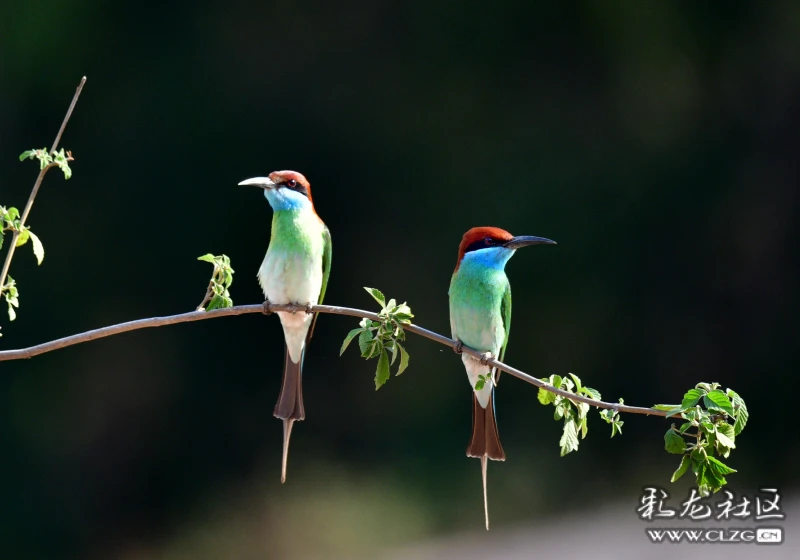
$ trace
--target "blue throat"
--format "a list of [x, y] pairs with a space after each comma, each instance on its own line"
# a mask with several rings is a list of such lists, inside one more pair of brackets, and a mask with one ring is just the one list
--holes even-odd
[[514, 255], [515, 250], [502, 247], [492, 247], [478, 250], [467, 252], [462, 259], [459, 269], [466, 268], [471, 270], [492, 269], [503, 271], [508, 260]]
[[264, 194], [274, 212], [285, 211], [294, 211], [313, 208], [311, 201], [304, 195], [286, 188], [279, 188], [275, 189], [265, 189]]

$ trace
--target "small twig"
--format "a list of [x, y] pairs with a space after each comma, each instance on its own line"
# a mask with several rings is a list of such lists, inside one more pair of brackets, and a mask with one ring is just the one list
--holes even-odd
[[[29, 197], [26, 205], [20, 218], [20, 225], [19, 230], [14, 230], [3, 267], [0, 273], [0, 293], [5, 282], [15, 250], [17, 240], [30, 213], [32, 206], [44, 177], [48, 170], [57, 164], [50, 164], [41, 169]], [[60, 128], [50, 149], [50, 153], [54, 153], [73, 111], [81, 92], [86, 81], [86, 76], [83, 76], [77, 88]]]
[[205, 311], [205, 306], [211, 299], [213, 295], [213, 288], [214, 280], [217, 270], [216, 265], [212, 274], [211, 280], [209, 282], [206, 293], [201, 303], [196, 309], [196, 311]]
[[196, 311], [204, 311], [205, 305], [211, 300], [212, 294], [212, 292], [210, 286], [204, 297], [204, 298], [196, 309]]
[[[93, 330], [22, 349], [0, 351], [0, 361], [30, 358], [34, 356], [66, 347], [134, 330], [221, 317], [263, 312], [267, 306], [270, 312], [279, 311], [334, 314], [365, 318], [375, 321], [382, 321], [378, 314], [358, 309], [326, 305], [303, 306], [299, 305], [258, 304], [238, 306], [210, 311], [196, 311], [170, 316], [150, 318], [132, 321]], [[622, 412], [658, 416], [666, 416], [666, 411], [649, 408], [629, 406], [595, 400], [560, 389], [517, 369], [503, 363], [494, 358], [490, 358], [485, 361], [490, 366], [495, 367], [530, 384], [574, 401], [584, 403], [602, 409], [612, 409]], [[457, 346], [456, 341], [416, 325], [403, 325], [404, 330], [424, 337], [452, 348]], [[462, 344], [461, 351], [477, 359], [484, 357], [484, 353]]]

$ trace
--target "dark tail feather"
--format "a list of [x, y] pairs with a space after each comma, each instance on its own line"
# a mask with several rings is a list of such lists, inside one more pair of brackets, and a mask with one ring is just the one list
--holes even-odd
[[299, 363], [292, 362], [287, 348], [285, 352], [285, 361], [281, 391], [274, 412], [274, 416], [283, 420], [284, 432], [281, 483], [285, 482], [290, 438], [294, 421], [302, 421], [305, 417], [302, 393], [302, 357]]
[[499, 439], [494, 410], [493, 393], [486, 408], [481, 407], [476, 395], [473, 392], [473, 410], [472, 437], [469, 445], [467, 449], [467, 456], [471, 457], [480, 458], [485, 456], [490, 459], [504, 461], [506, 457]]
[[493, 396], [492, 395], [486, 408], [481, 407], [476, 396], [473, 392], [473, 416], [472, 437], [466, 453], [470, 457], [480, 458], [481, 464], [486, 529], [489, 530], [489, 523], [487, 489], [487, 459], [505, 461], [505, 455], [500, 441], [495, 418]]

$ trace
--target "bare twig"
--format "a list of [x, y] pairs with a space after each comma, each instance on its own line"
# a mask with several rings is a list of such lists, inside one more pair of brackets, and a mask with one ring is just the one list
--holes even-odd
[[[263, 312], [264, 304], [238, 306], [210, 311], [196, 311], [170, 316], [150, 318], [132, 321], [93, 330], [22, 349], [0, 351], [0, 361], [30, 358], [34, 356], [70, 346], [134, 330], [229, 316]], [[655, 409], [631, 406], [595, 400], [554, 387], [539, 379], [499, 361], [494, 358], [489, 358], [486, 363], [528, 383], [576, 402], [584, 403], [602, 409], [611, 409], [629, 413], [659, 416], [666, 416], [667, 412]], [[313, 313], [324, 313], [365, 318], [375, 321], [382, 321], [378, 314], [358, 309], [326, 305], [313, 305], [309, 310]], [[416, 325], [403, 325], [404, 330], [424, 337], [452, 348], [457, 344], [454, 340]], [[309, 312], [307, 306], [269, 304], [269, 311]], [[484, 353], [463, 345], [461, 351], [478, 359], [484, 358]]]
[[[31, 192], [29, 198], [20, 218], [20, 225], [19, 230], [14, 231], [12, 237], [3, 267], [0, 273], [0, 292], [1, 292], [8, 274], [11, 262], [15, 251], [17, 239], [20, 234], [27, 219], [43, 179], [48, 170], [57, 164], [50, 164], [41, 169]], [[50, 149], [50, 154], [55, 152], [82, 90], [86, 80], [86, 76], [83, 76], [77, 88], [60, 128]]]
[[211, 299], [213, 295], [213, 288], [212, 290], [213, 282], [213, 275], [210, 282], [205, 295], [203, 299], [199, 305], [196, 309], [197, 312], [205, 311], [205, 306]]

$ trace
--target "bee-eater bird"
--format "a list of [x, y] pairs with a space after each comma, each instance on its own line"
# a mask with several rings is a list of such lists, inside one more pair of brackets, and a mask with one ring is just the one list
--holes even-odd
[[[457, 263], [449, 288], [449, 302], [452, 337], [456, 342], [455, 352], [460, 353], [473, 391], [473, 410], [472, 435], [467, 450], [467, 456], [481, 459], [486, 529], [489, 529], [488, 507], [486, 485], [487, 459], [505, 461], [505, 454], [499, 439], [495, 416], [494, 391], [500, 372], [486, 365], [486, 360], [493, 356], [503, 361], [509, 338], [511, 315], [511, 294], [510, 285], [504, 269], [506, 264], [518, 248], [540, 244], [555, 244], [553, 240], [531, 236], [513, 236], [505, 230], [494, 227], [475, 227], [465, 233], [459, 246]], [[485, 353], [482, 359], [477, 359], [460, 351], [463, 345]], [[484, 383], [483, 388], [475, 389], [482, 375]]]
[[[315, 210], [312, 200], [310, 184], [302, 174], [294, 171], [276, 171], [265, 177], [255, 177], [238, 183], [263, 188], [265, 196], [273, 210], [271, 237], [267, 252], [258, 272], [257, 276], [265, 296], [265, 312], [269, 311], [268, 304], [295, 304], [309, 307], [323, 302], [330, 274], [332, 251], [330, 232]], [[285, 338], [285, 352], [283, 378], [280, 394], [273, 415], [283, 420], [283, 447], [281, 481], [285, 483], [289, 444], [293, 423], [305, 419], [302, 390], [302, 369], [306, 348], [312, 335], [317, 314], [278, 311]]]

